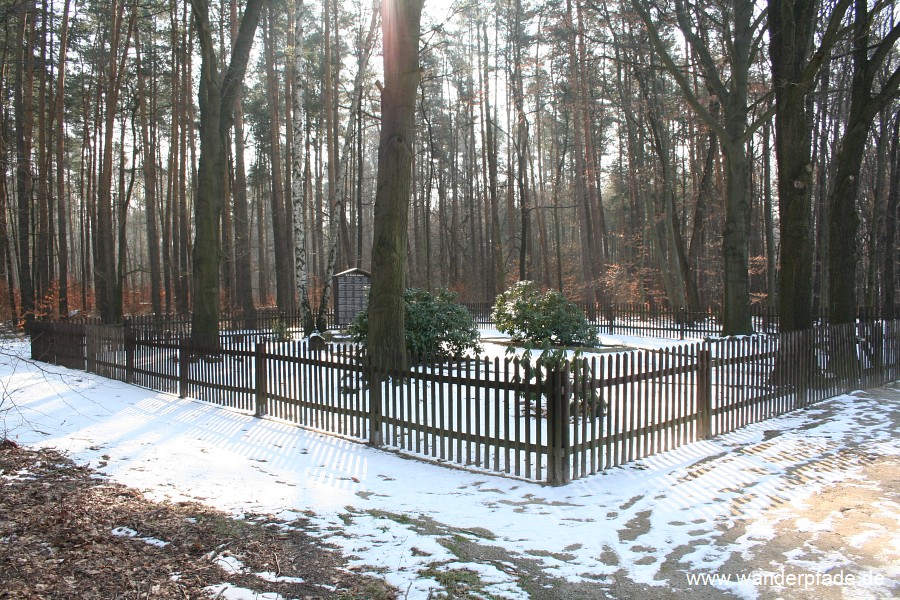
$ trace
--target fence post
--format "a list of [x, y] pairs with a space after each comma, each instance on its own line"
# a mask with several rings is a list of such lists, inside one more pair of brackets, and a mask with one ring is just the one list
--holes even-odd
[[123, 326], [123, 331], [125, 358], [125, 383], [133, 383], [134, 379], [134, 359], [136, 342], [134, 329], [130, 319], [125, 319]]
[[255, 417], [260, 418], [267, 414], [268, 387], [267, 376], [267, 358], [266, 343], [264, 342], [257, 342], [255, 349], [255, 379], [256, 383], [255, 390]]
[[712, 437], [712, 368], [711, 353], [708, 346], [704, 345], [699, 348], [697, 355], [697, 383], [696, 387], [698, 420], [697, 439], [708, 439]]
[[95, 330], [93, 325], [89, 323], [85, 323], [84, 328], [84, 339], [85, 367], [87, 372], [91, 373], [95, 373], [96, 369], [96, 359], [95, 350], [96, 346], [95, 337]]
[[567, 361], [562, 366], [553, 369], [549, 374], [548, 417], [548, 482], [552, 485], [563, 485], [571, 481], [570, 468], [571, 451], [569, 437], [569, 405], [572, 392], [570, 382], [569, 365]]
[[383, 444], [382, 426], [383, 420], [382, 376], [383, 374], [373, 363], [372, 356], [365, 354], [360, 362], [363, 366], [363, 374], [364, 378], [369, 384], [369, 444], [377, 448]]
[[179, 398], [186, 398], [188, 393], [189, 369], [189, 352], [190, 342], [188, 337], [181, 337], [179, 344], [179, 354], [178, 358], [179, 370]]
[[888, 381], [885, 379], [884, 358], [884, 333], [885, 321], [877, 321], [873, 324], [872, 337], [873, 354], [874, 358], [873, 363], [873, 372], [874, 386], [882, 386]]

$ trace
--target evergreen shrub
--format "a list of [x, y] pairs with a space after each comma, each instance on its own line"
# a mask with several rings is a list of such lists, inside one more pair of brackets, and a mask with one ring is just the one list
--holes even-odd
[[596, 330], [587, 320], [583, 312], [562, 294], [552, 290], [542, 292], [534, 282], [522, 281], [497, 297], [493, 310], [493, 318], [496, 328], [501, 332], [510, 335], [513, 341], [531, 347], [560, 346], [576, 346], [595, 347], [598, 343]]
[[[419, 288], [408, 288], [404, 293], [405, 309], [405, 338], [407, 353], [412, 359], [423, 357], [461, 357], [467, 352], [480, 352], [479, 333], [472, 316], [466, 308], [456, 302], [456, 294], [448, 290], [441, 290], [436, 296]], [[351, 338], [365, 347], [368, 331], [368, 313], [363, 311], [349, 327]]]

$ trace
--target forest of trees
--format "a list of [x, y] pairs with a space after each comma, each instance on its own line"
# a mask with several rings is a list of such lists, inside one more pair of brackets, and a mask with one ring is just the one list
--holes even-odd
[[[491, 300], [515, 281], [528, 279], [578, 300], [721, 310], [725, 333], [748, 333], [751, 305], [777, 308], [783, 330], [807, 328], [818, 314], [846, 323], [863, 307], [890, 316], [896, 309], [897, 216], [900, 199], [900, 7], [887, 0], [671, 0], [458, 0], [452, 3], [425, 0], [419, 47], [414, 144], [408, 147], [412, 167], [407, 249], [408, 285], [427, 289], [450, 288], [467, 301]], [[317, 311], [331, 274], [354, 267], [370, 270], [384, 87], [381, 12], [410, 0], [0, 0], [0, 89], [4, 95], [0, 120], [0, 316], [21, 319], [26, 315], [96, 314], [112, 323], [131, 313], [191, 312], [196, 297], [213, 294], [224, 313], [245, 315], [264, 305], [290, 309], [307, 302]], [[212, 244], [211, 263], [194, 253], [194, 244]]]

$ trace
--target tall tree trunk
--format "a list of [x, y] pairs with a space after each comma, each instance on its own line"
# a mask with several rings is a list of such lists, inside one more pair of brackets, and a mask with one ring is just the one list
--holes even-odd
[[[125, 144], [126, 128], [123, 123], [120, 129], [119, 152], [119, 159], [117, 228], [117, 253], [118, 257], [115, 284], [115, 291], [120, 306], [119, 317], [120, 322], [124, 311], [124, 294], [126, 287], [126, 279], [128, 271], [127, 221], [128, 211], [134, 183], [136, 168], [137, 153], [132, 153], [132, 163], [130, 169], [126, 169]], [[137, 137], [134, 124], [134, 114], [132, 114], [132, 139]], [[126, 170], [130, 173], [127, 187], [125, 181]]]
[[581, 79], [577, 49], [577, 32], [572, 4], [572, 0], [566, 0], [566, 20], [570, 28], [568, 41], [569, 81], [572, 91], [572, 109], [573, 149], [575, 189], [574, 198], [579, 218], [579, 231], [581, 238], [582, 278], [582, 298], [587, 301], [593, 301], [598, 284], [594, 277], [594, 273], [596, 258], [594, 254], [595, 244], [594, 239], [593, 220], [587, 179], [588, 175], [585, 155], [582, 112], [583, 108]]
[[224, 178], [226, 168], [224, 146], [233, 121], [233, 112], [236, 98], [241, 89], [248, 60], [263, 4], [263, 0], [248, 0], [234, 44], [230, 61], [224, 76], [220, 75], [209, 19], [209, 6], [207, 0], [191, 0], [202, 58], [199, 95], [200, 117], [200, 161], [197, 175], [198, 187], [194, 205], [195, 215], [195, 241], [193, 250], [192, 289], [193, 308], [192, 319], [192, 343], [197, 351], [211, 351], [217, 349], [220, 312], [219, 297], [219, 269], [220, 231]]
[[65, 183], [65, 125], [64, 121], [65, 113], [65, 87], [66, 61], [68, 46], [68, 36], [69, 16], [71, 0], [65, 0], [59, 42], [60, 46], [57, 77], [56, 99], [56, 140], [57, 212], [59, 288], [58, 309], [61, 316], [65, 318], [69, 313], [68, 283], [69, 275], [68, 210], [67, 195]]
[[[7, 177], [0, 177], [0, 263], [3, 269], [7, 292], [6, 300], [9, 308], [9, 313], [14, 320], [18, 315], [18, 304], [16, 299], [15, 268], [12, 248], [9, 244], [12, 240], [7, 215], [9, 196]], [[7, 164], [8, 156], [5, 136], [2, 128], [0, 128], [0, 164]], [[4, 77], [0, 73], [0, 88], [5, 84]]]
[[[257, 242], [258, 304], [267, 305], [271, 297], [269, 272], [267, 230], [265, 225], [267, 213], [266, 204], [263, 199], [266, 192], [259, 178], [256, 178], [255, 191]], [[258, 159], [256, 169], [264, 168]]]
[[[251, 274], [251, 255], [250, 222], [248, 209], [243, 116], [243, 108], [240, 94], [236, 94], [234, 110], [234, 181], [232, 185], [234, 239], [235, 291], [238, 305], [244, 318], [250, 318], [254, 315], [253, 290]], [[231, 29], [232, 40], [238, 36], [237, 21], [237, 0], [230, 0]]]
[[369, 306], [368, 344], [370, 356], [377, 366], [403, 369], [407, 362], [405, 345], [404, 292], [406, 286], [407, 260], [408, 213], [415, 126], [416, 95], [419, 79], [418, 47], [421, 13], [424, 0], [384, 0], [382, 6], [383, 53], [385, 82], [382, 90], [381, 105], [382, 120], [379, 149], [372, 257], [372, 275]]
[[100, 178], [98, 183], [97, 204], [96, 252], [94, 258], [95, 271], [98, 284], [97, 289], [101, 320], [105, 323], [119, 323], [122, 318], [122, 291], [118, 285], [118, 273], [116, 263], [115, 237], [113, 233], [113, 208], [112, 204], [113, 160], [115, 121], [129, 47], [136, 20], [136, 11], [132, 9], [123, 41], [121, 37], [124, 20], [124, 0], [115, 0], [112, 7], [112, 16], [109, 69], [104, 77], [104, 91], [106, 103], [104, 109], [104, 139]]
[[530, 192], [528, 185], [528, 155], [529, 127], [524, 106], [523, 55], [524, 33], [522, 29], [523, 13], [521, 0], [515, 0], [515, 13], [512, 22], [513, 51], [512, 94], [515, 111], [515, 161], [516, 189], [519, 199], [519, 206], [521, 214], [520, 225], [519, 281], [531, 279], [530, 253], [528, 244], [529, 238]]
[[480, 72], [482, 79], [484, 116], [483, 153], [486, 157], [487, 169], [487, 182], [490, 212], [490, 230], [493, 285], [491, 291], [491, 298], [506, 290], [506, 272], [499, 212], [497, 151], [495, 118], [491, 108], [490, 99], [490, 74], [489, 70], [487, 25], [484, 25], [483, 35], [478, 39], [483, 39], [483, 67]]
[[[303, 22], [305, 7], [303, 1], [296, 1], [294, 7], [294, 31], [295, 47], [291, 72], [294, 80], [291, 88], [293, 117], [291, 134], [293, 138], [292, 166], [293, 174], [291, 192], [292, 196], [293, 224], [294, 278], [304, 335], [310, 335], [316, 328], [310, 302], [308, 252], [309, 224], [306, 202], [306, 186], [309, 174], [305, 166], [309, 163], [303, 159], [308, 156], [307, 136], [304, 135], [303, 92], [304, 88], [302, 84], [303, 64], [301, 45], [304, 39], [303, 30]], [[301, 148], [307, 151], [301, 153]]]
[[151, 307], [154, 314], [162, 314], [160, 248], [158, 224], [157, 177], [155, 140], [151, 137], [146, 76], [141, 60], [142, 47], [138, 27], [135, 31], [135, 47], [138, 93], [138, 107], [140, 119], [141, 139], [143, 155], [142, 166], [144, 181], [144, 193], [147, 242], [149, 258]]
[[780, 233], [781, 246], [778, 302], [780, 327], [783, 332], [807, 329], [812, 326], [812, 300], [813, 236], [811, 199], [813, 170], [811, 160], [811, 127], [807, 97], [815, 80], [815, 75], [836, 39], [836, 30], [852, 0], [840, 0], [834, 8], [818, 53], [812, 54], [820, 3], [816, 0], [769, 0], [767, 16], [770, 35], [770, 57], [775, 95], [775, 148], [777, 160]]
[[898, 206], [900, 206], [900, 111], [895, 115], [892, 130], [892, 136], [889, 160], [889, 166], [890, 170], [888, 199], [885, 213], [884, 236], [884, 248], [882, 270], [883, 283], [882, 288], [882, 297], [883, 315], [885, 319], [892, 319], [897, 317], [896, 310], [896, 263], [898, 256], [896, 241], [897, 237]]
[[18, 272], [21, 310], [26, 320], [33, 318], [35, 306], [34, 289], [31, 262], [31, 238], [32, 182], [31, 157], [33, 122], [33, 103], [32, 90], [33, 74], [34, 4], [23, 4], [20, 9], [19, 19], [17, 25], [17, 37], [18, 61], [22, 68], [16, 70], [16, 76], [14, 98], [17, 159], [16, 164], [18, 244]]
[[36, 214], [33, 269], [36, 299], [40, 313], [51, 314], [54, 309], [47, 300], [51, 292], [51, 272], [50, 205], [48, 136], [52, 128], [52, 118], [48, 119], [47, 104], [47, 81], [48, 77], [47, 44], [47, 29], [48, 11], [47, 0], [42, 0], [41, 11], [41, 24], [35, 42], [36, 46], [40, 53], [39, 66], [36, 70], [37, 84], [37, 138], [35, 196]]
[[271, 193], [272, 207], [271, 214], [273, 238], [275, 247], [276, 305], [280, 310], [291, 310], [293, 302], [293, 286], [291, 282], [289, 246], [288, 242], [286, 210], [283, 185], [284, 181], [281, 154], [281, 105], [278, 89], [279, 81], [275, 72], [275, 58], [274, 54], [275, 32], [271, 7], [266, 14], [266, 23], [264, 39], [264, 51], [266, 70], [266, 85], [268, 104], [268, 111], [270, 118], [269, 129], [271, 179], [272, 195]]
[[[771, 127], [766, 123], [763, 132], [763, 189], [766, 250], [767, 296], [767, 307], [769, 311], [778, 307], [778, 278], [777, 261], [778, 253], [776, 249], [773, 200], [771, 190], [771, 154], [770, 137]], [[811, 291], [811, 277], [810, 279], [810, 293]]]
[[889, 32], [876, 44], [870, 44], [871, 18], [866, 0], [855, 0], [855, 14], [853, 28], [853, 76], [850, 91], [850, 106], [848, 119], [835, 159], [834, 185], [827, 199], [829, 215], [829, 266], [828, 274], [829, 316], [833, 323], [852, 323], [856, 320], [857, 304], [858, 231], [860, 219], [856, 206], [860, 183], [860, 172], [871, 125], [876, 115], [896, 96], [900, 87], [900, 66], [896, 67], [878, 91], [873, 91], [875, 80], [900, 36], [900, 23], [895, 23]]

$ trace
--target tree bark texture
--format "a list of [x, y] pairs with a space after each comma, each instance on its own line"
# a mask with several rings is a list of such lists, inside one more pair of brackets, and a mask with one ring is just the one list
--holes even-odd
[[249, 0], [245, 8], [229, 65], [224, 77], [220, 76], [209, 20], [209, 8], [207, 0], [191, 0], [193, 14], [202, 56], [199, 93], [200, 121], [200, 156], [197, 177], [198, 186], [194, 205], [195, 215], [195, 238], [192, 257], [192, 342], [198, 351], [214, 350], [218, 343], [220, 310], [219, 283], [220, 225], [226, 168], [225, 157], [225, 143], [233, 121], [233, 109], [236, 97], [241, 88], [251, 47], [263, 4], [263, 0]]
[[860, 186], [860, 174], [870, 127], [875, 117], [890, 100], [896, 97], [900, 83], [900, 66], [896, 67], [878, 90], [873, 90], [876, 79], [900, 35], [900, 23], [896, 23], [887, 34], [875, 45], [870, 44], [871, 21], [866, 0], [855, 0], [855, 12], [853, 28], [853, 74], [850, 92], [850, 104], [848, 120], [835, 160], [834, 185], [827, 199], [829, 238], [828, 274], [829, 317], [833, 323], [852, 323], [856, 320], [857, 304], [858, 233], [860, 218], [856, 204]]
[[423, 0], [384, 0], [382, 4], [382, 27], [384, 50], [384, 82], [381, 101], [382, 118], [379, 147], [372, 255], [372, 274], [369, 307], [369, 323], [368, 342], [370, 356], [374, 364], [386, 368], [404, 368], [407, 361], [404, 339], [404, 293], [407, 275], [408, 214], [415, 126], [416, 94], [419, 80], [418, 41]]

